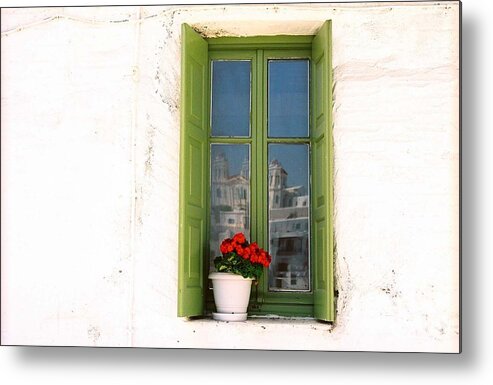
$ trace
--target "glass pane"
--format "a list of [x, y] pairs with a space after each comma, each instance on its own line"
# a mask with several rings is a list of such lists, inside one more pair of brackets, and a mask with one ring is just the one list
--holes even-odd
[[269, 268], [269, 291], [310, 291], [309, 228], [309, 146], [304, 144], [269, 144], [268, 186], [269, 190], [269, 243], [272, 262]]
[[210, 198], [211, 208], [210, 231], [210, 271], [214, 270], [213, 258], [220, 255], [219, 246], [223, 239], [232, 237], [236, 232], [243, 232], [248, 240], [250, 236], [249, 216], [250, 208], [249, 156], [249, 144], [211, 144], [211, 183]]
[[269, 60], [268, 65], [268, 131], [269, 137], [308, 137], [309, 115], [309, 79], [308, 75], [309, 67], [309, 60]]
[[251, 61], [212, 61], [212, 106], [211, 123], [213, 136], [241, 136], [248, 137], [250, 130], [250, 91]]

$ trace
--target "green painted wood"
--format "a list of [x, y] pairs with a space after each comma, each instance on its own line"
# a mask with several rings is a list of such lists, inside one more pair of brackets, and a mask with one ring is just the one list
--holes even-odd
[[[252, 291], [250, 314], [273, 314], [297, 316], [314, 316], [320, 320], [334, 321], [333, 276], [332, 183], [332, 136], [331, 129], [332, 79], [330, 49], [331, 47], [330, 22], [326, 22], [315, 38], [311, 36], [297, 36], [238, 38], [221, 38], [207, 39], [209, 46], [209, 59], [232, 59], [247, 58], [252, 59], [252, 95], [251, 138], [217, 137], [209, 137], [209, 143], [251, 143], [251, 238], [264, 247], [268, 247], [268, 235], [267, 176], [268, 172], [267, 157], [267, 143], [311, 143], [312, 197], [311, 253], [312, 263], [312, 293], [281, 292], [268, 292], [267, 273]], [[311, 126], [312, 134], [310, 138], [267, 138], [267, 59], [283, 57], [311, 57]], [[207, 178], [204, 183], [208, 191], [209, 153], [202, 164], [207, 164], [207, 171], [202, 170]], [[204, 275], [205, 279], [208, 266], [207, 258], [203, 258]], [[203, 97], [209, 109], [209, 89]], [[207, 111], [206, 128], [209, 136], [209, 124]], [[206, 204], [208, 210], [208, 192], [205, 190]], [[207, 85], [210, 85], [210, 73], [207, 73]], [[182, 88], [182, 96], [186, 93]], [[185, 120], [182, 115], [182, 125]]]
[[182, 24], [181, 100], [180, 185], [179, 230], [178, 316], [198, 316], [204, 313], [204, 276], [203, 263], [207, 250], [207, 211], [209, 163], [208, 130], [208, 119], [209, 115], [208, 106], [208, 43], [188, 25]]
[[[257, 147], [256, 142], [257, 122], [256, 118], [257, 114], [257, 93], [257, 88], [255, 85], [257, 82], [257, 50], [250, 46], [249, 49], [239, 50], [235, 47], [232, 49], [216, 51], [211, 51], [209, 45], [209, 61], [218, 60], [250, 60], [252, 64], [251, 83], [251, 114], [250, 119], [251, 128], [249, 137], [212, 136], [211, 128], [209, 123], [209, 144], [250, 144], [250, 221], [251, 239], [256, 239], [256, 231], [258, 220], [257, 214], [258, 201], [254, 192], [255, 180], [257, 179], [256, 168], [256, 157]], [[209, 290], [206, 294], [207, 306], [207, 311], [211, 312], [215, 310], [212, 291]], [[251, 292], [250, 304], [257, 302], [257, 297], [258, 291], [256, 286], [253, 286]], [[210, 267], [209, 265], [210, 261], [206, 257], [204, 269], [208, 271]], [[210, 221], [210, 203], [208, 200], [208, 209], [209, 211], [208, 218]], [[208, 83], [211, 84], [210, 71]], [[210, 107], [210, 99], [208, 102]]]
[[313, 40], [312, 47], [312, 128], [311, 134], [312, 144], [312, 245], [313, 271], [314, 315], [317, 319], [328, 321], [334, 321], [334, 301], [333, 258], [334, 243], [333, 230], [333, 198], [332, 119], [331, 113], [332, 107], [332, 76], [331, 53], [331, 21], [326, 21]]
[[[305, 36], [306, 40], [310, 42], [309, 46], [304, 46], [298, 49], [288, 44], [284, 44], [282, 49], [268, 49], [262, 50], [263, 54], [261, 71], [262, 75], [262, 83], [258, 85], [262, 95], [260, 111], [261, 125], [261, 131], [258, 138], [262, 140], [262, 166], [263, 184], [259, 195], [264, 203], [261, 214], [262, 222], [264, 225], [262, 232], [266, 247], [268, 247], [269, 237], [269, 227], [268, 188], [267, 184], [268, 176], [268, 143], [288, 143], [293, 144], [306, 143], [310, 143], [310, 138], [290, 138], [268, 137], [268, 59], [311, 59], [311, 43], [313, 36]], [[262, 291], [262, 303], [257, 314], [274, 314], [286, 316], [313, 316], [313, 294], [310, 292], [293, 292], [269, 291], [268, 278], [268, 272], [266, 271], [259, 286]], [[297, 38], [295, 35], [291, 38]]]
[[280, 316], [293, 317], [313, 317], [313, 304], [301, 304], [297, 302], [292, 302], [284, 304], [280, 303], [265, 303], [261, 305], [260, 309], [251, 308], [247, 311], [251, 315], [262, 315], [271, 314]]
[[310, 49], [313, 37], [314, 36], [298, 35], [279, 35], [277, 36], [260, 36], [238, 37], [225, 37], [211, 38], [207, 39], [210, 50], [250, 49], [254, 48], [257, 49], [284, 49], [288, 46], [293, 49]]
[[282, 144], [309, 144], [311, 139], [307, 138], [267, 138], [267, 142], [269, 143]]
[[[261, 49], [257, 49], [257, 58], [255, 70], [257, 74], [255, 83], [253, 83], [256, 97], [255, 104], [255, 109], [256, 113], [255, 117], [256, 125], [254, 151], [255, 157], [254, 164], [255, 176], [256, 178], [252, 193], [255, 197], [255, 211], [256, 215], [255, 228], [252, 227], [252, 233], [260, 247], [268, 250], [268, 245], [266, 235], [267, 220], [266, 219], [266, 210], [267, 202], [265, 194], [266, 190], [266, 166], [265, 168], [266, 145], [264, 141], [265, 128], [263, 123], [264, 100], [265, 96], [264, 91], [265, 87], [264, 78], [264, 51]], [[263, 276], [258, 280], [258, 284], [255, 288], [255, 306], [260, 307], [263, 302], [266, 289], [265, 282], [265, 278], [268, 274], [266, 269], [264, 268]]]

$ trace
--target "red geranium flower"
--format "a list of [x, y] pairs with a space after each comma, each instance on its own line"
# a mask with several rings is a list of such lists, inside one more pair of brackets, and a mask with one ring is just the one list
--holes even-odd
[[243, 233], [238, 233], [234, 235], [233, 240], [235, 242], [242, 244], [246, 243], [246, 239]]
[[230, 272], [241, 275], [246, 278], [251, 278], [258, 279], [262, 273], [264, 267], [268, 267], [271, 261], [271, 257], [264, 249], [260, 248], [256, 242], [250, 244], [243, 233], [237, 233], [231, 238], [227, 238], [223, 240], [220, 246], [220, 251], [224, 256], [215, 258], [214, 263], [218, 271], [226, 272]]

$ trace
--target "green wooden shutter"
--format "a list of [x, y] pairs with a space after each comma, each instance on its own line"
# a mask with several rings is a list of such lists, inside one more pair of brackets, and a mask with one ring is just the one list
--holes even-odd
[[188, 25], [182, 24], [181, 103], [180, 185], [179, 234], [178, 316], [193, 316], [202, 315], [204, 310], [204, 290], [203, 261], [207, 251], [207, 190], [209, 170], [207, 119], [209, 114], [207, 106], [208, 74], [208, 43]]
[[312, 236], [314, 311], [315, 318], [327, 321], [334, 321], [334, 306], [333, 255], [334, 244], [332, 218], [333, 214], [333, 195], [332, 124], [331, 112], [332, 108], [332, 79], [331, 56], [331, 21], [326, 21], [313, 40], [312, 47], [312, 72], [313, 76], [312, 87], [312, 204]]

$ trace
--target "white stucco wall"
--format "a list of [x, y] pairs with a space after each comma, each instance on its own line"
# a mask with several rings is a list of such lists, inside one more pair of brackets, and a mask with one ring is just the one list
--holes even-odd
[[[459, 351], [459, 2], [250, 5], [21, 9], [2, 9], [1, 137], [2, 185], [2, 344], [11, 344], [343, 350], [428, 351]], [[311, 320], [250, 320], [244, 323], [220, 323], [210, 320], [188, 320], [176, 317], [177, 295], [180, 27], [184, 21], [209, 35], [313, 34], [325, 19], [333, 19], [335, 194], [337, 322], [332, 326]]]

